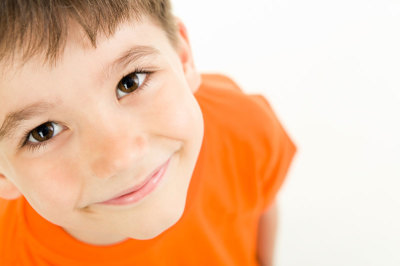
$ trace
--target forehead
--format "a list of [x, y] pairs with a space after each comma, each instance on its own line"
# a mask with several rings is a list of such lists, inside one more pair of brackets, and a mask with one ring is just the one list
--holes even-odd
[[117, 56], [119, 51], [123, 50], [130, 46], [135, 45], [150, 46], [161, 51], [165, 44], [164, 40], [168, 40], [163, 30], [149, 18], [145, 17], [139, 22], [132, 21], [121, 23], [116, 29], [112, 36], [108, 36], [101, 34], [98, 35], [96, 46], [94, 47], [81, 28], [77, 23], [71, 23], [69, 31], [68, 37], [57, 61], [53, 64], [47, 62], [43, 53], [39, 53], [25, 61], [21, 57], [17, 52], [12, 61], [8, 61], [0, 62], [0, 71], [1, 75], [0, 82], [0, 92], [3, 88], [7, 88], [3, 85], [18, 77], [25, 76], [31, 76], [40, 72], [51, 74], [67, 65], [72, 64], [79, 66], [84, 58], [90, 58], [90, 60], [105, 63], [111, 60]]

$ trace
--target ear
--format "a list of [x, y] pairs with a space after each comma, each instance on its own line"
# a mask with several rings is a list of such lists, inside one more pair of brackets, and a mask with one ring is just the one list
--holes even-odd
[[178, 44], [177, 51], [181, 61], [185, 75], [187, 81], [193, 93], [198, 89], [201, 83], [201, 75], [197, 70], [194, 64], [193, 54], [192, 53], [188, 36], [187, 30], [183, 22], [179, 18], [175, 18], [177, 24], [178, 30]]
[[21, 194], [16, 186], [8, 179], [2, 174], [0, 172], [0, 198], [11, 200], [15, 199], [21, 196]]

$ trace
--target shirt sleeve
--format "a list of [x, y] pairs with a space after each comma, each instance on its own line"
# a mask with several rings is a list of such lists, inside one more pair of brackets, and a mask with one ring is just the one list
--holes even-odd
[[297, 149], [296, 146], [286, 132], [272, 108], [266, 99], [261, 95], [252, 95], [252, 97], [255, 102], [262, 110], [262, 122], [260, 121], [262, 129], [262, 139], [255, 152], [261, 155], [257, 157], [256, 168], [256, 172], [259, 179], [257, 191], [260, 199], [260, 207], [262, 211], [267, 210], [269, 206], [273, 203], [285, 179], [290, 166]]

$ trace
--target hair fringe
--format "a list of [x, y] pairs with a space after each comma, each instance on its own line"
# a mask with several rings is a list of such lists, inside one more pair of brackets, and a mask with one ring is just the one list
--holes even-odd
[[96, 47], [97, 38], [100, 33], [110, 37], [115, 31], [118, 25], [123, 22], [131, 20], [140, 21], [143, 15], [148, 15], [163, 28], [172, 44], [176, 44], [176, 27], [169, 0], [1, 0], [0, 5], [0, 61], [14, 61], [16, 54], [24, 62], [38, 55], [44, 57], [44, 63], [55, 64], [58, 58], [65, 48], [71, 21], [77, 22], [93, 47]]

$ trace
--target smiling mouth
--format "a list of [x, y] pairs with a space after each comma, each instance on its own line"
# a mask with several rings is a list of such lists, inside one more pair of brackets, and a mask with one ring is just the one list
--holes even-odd
[[169, 165], [171, 158], [169, 158], [166, 162], [153, 171], [143, 182], [133, 187], [106, 201], [100, 202], [100, 204], [111, 205], [125, 205], [135, 203], [141, 200], [153, 191], [157, 186], [161, 180], [165, 173]]

